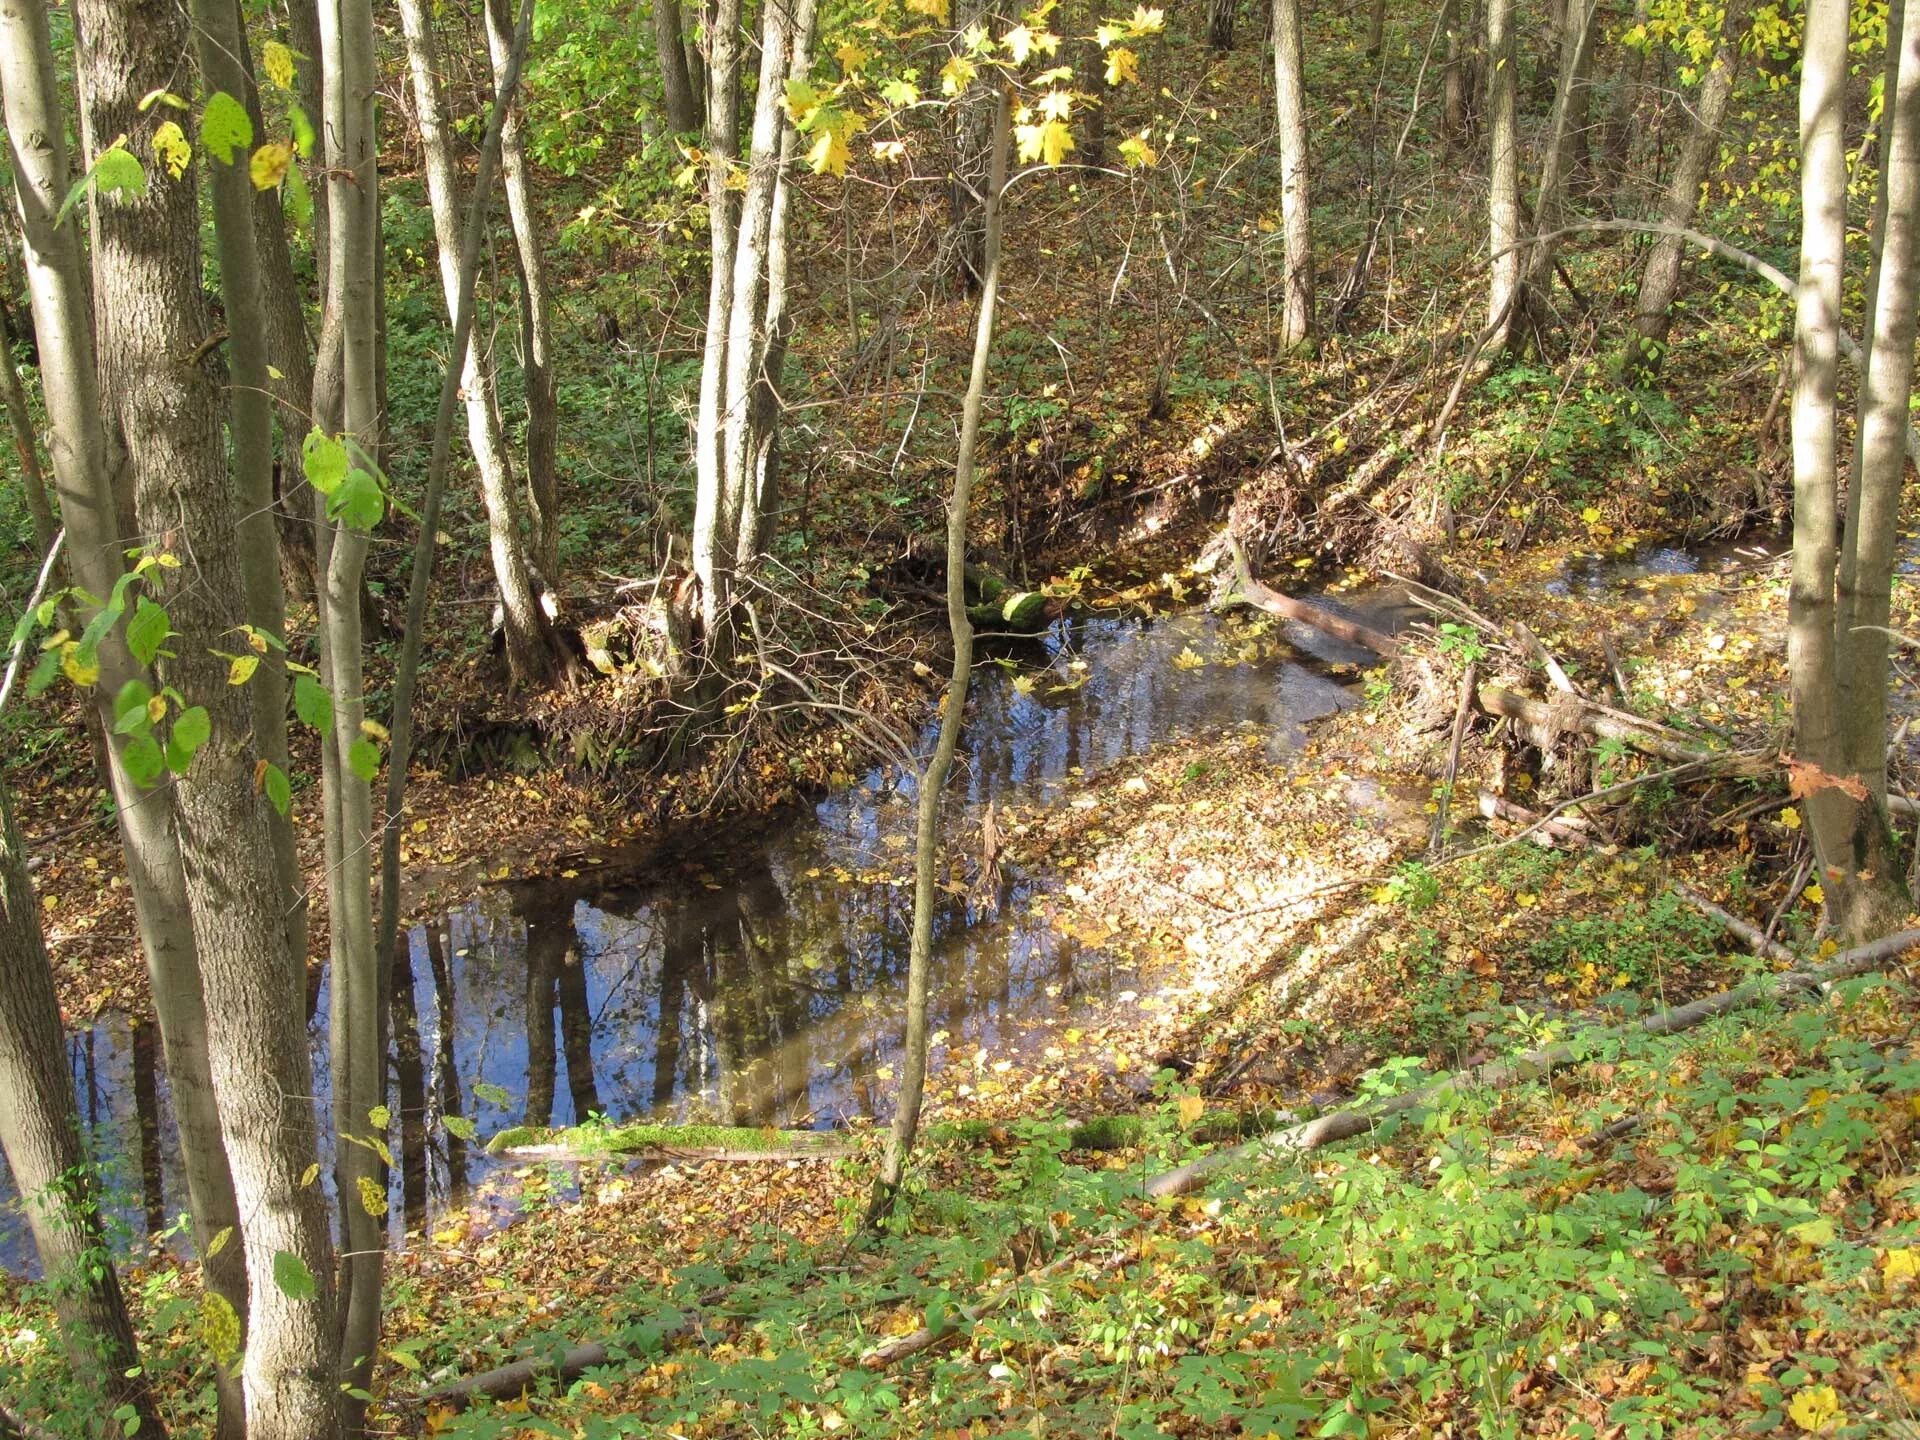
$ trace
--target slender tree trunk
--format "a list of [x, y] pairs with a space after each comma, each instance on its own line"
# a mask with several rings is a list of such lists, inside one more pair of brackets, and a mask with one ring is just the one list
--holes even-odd
[[[989, 180], [995, 91], [986, 77], [976, 76], [957, 98], [952, 110], [953, 169], [948, 180], [949, 221], [955, 266], [961, 292], [970, 294], [978, 290], [984, 270], [984, 193]], [[956, 36], [985, 21], [988, 11], [985, 0], [962, 0], [956, 15]], [[956, 38], [953, 53], [962, 55], [965, 45]]]
[[166, 1435], [144, 1371], [100, 1216], [95, 1173], [84, 1148], [49, 961], [43, 943], [38, 903], [29, 878], [9, 792], [0, 784], [0, 1139], [49, 1285], [74, 1374], [98, 1400], [100, 1429], [119, 1428], [111, 1413], [122, 1405], [132, 1406], [142, 1436]]
[[1541, 161], [1541, 171], [1534, 207], [1534, 240], [1528, 251], [1526, 270], [1518, 303], [1532, 332], [1544, 333], [1559, 247], [1555, 234], [1562, 226], [1575, 149], [1576, 96], [1582, 91], [1597, 22], [1598, 0], [1566, 0], [1562, 30], [1560, 71]]
[[[1866, 937], [1895, 928], [1910, 909], [1886, 809], [1890, 607], [1900, 503], [1907, 463], [1906, 440], [1912, 390], [1920, 252], [1920, 0], [1896, 0], [1888, 20], [1890, 45], [1880, 204], [1880, 223], [1868, 294], [1870, 310], [1843, 552], [1838, 566], [1836, 656], [1840, 773], [1859, 776], [1869, 790], [1865, 802], [1847, 801], [1854, 814], [1841, 863], [1849, 872], [1833, 899], [1835, 919], [1849, 936]], [[1831, 864], [1839, 847], [1828, 843], [1821, 858]]]
[[741, 206], [731, 182], [732, 167], [739, 154], [740, 42], [741, 0], [709, 0], [705, 29], [707, 191], [710, 235], [710, 277], [695, 439], [696, 501], [693, 535], [693, 564], [700, 587], [701, 610], [709, 653], [724, 654], [731, 603], [730, 550], [734, 533], [723, 525], [725, 393], [728, 337]]
[[[276, 519], [273, 404], [267, 303], [256, 226], [255, 191], [248, 174], [249, 152], [238, 146], [228, 161], [206, 156], [228, 338], [231, 467], [248, 621], [265, 635], [285, 643], [285, 603]], [[251, 88], [244, 28], [236, 0], [193, 0], [190, 14], [205, 90], [224, 93], [245, 104]], [[253, 736], [261, 757], [286, 772], [290, 763], [286, 714], [288, 690], [281, 652], [268, 645], [247, 687], [253, 703]], [[286, 984], [294, 990], [304, 978], [306, 931], [303, 889], [290, 817], [271, 812], [268, 817], [285, 918]]]
[[[1679, 153], [1660, 212], [1659, 222], [1677, 232], [1692, 227], [1707, 173], [1720, 151], [1721, 129], [1735, 82], [1740, 50], [1751, 9], [1751, 0], [1729, 0], [1719, 41], [1693, 108], [1693, 121]], [[1642, 383], [1652, 380], [1662, 367], [1672, 323], [1672, 306], [1678, 293], [1685, 242], [1678, 233], [1657, 236], [1643, 268], [1636, 300], [1634, 353], [1628, 357], [1627, 369]]]
[[[334, 1395], [329, 1241], [319, 1195], [300, 1183], [318, 1148], [304, 1027], [287, 991], [282, 897], [274, 868], [268, 805], [255, 786], [250, 699], [227, 682], [227, 662], [217, 657], [247, 613], [217, 390], [195, 357], [209, 329], [200, 277], [195, 168], [176, 181], [155, 170], [145, 196], [100, 199], [101, 344], [121, 382], [109, 399], [121, 434], [139, 439], [128, 454], [142, 531], [171, 538], [185, 566], [168, 572], [161, 596], [177, 636], [163, 679], [209, 715], [212, 733], [172, 791], [207, 1010], [222, 1020], [210, 1030], [208, 1050], [245, 1247], [251, 1313], [244, 1365], [248, 1433], [256, 1439], [330, 1434]], [[140, 149], [161, 117], [140, 110], [144, 97], [168, 84], [189, 42], [183, 15], [167, 0], [82, 0], [87, 42], [83, 56], [100, 134], [128, 134]], [[310, 1272], [319, 1288], [313, 1296], [275, 1283], [285, 1255]]]
[[968, 388], [964, 400], [953, 491], [947, 514], [947, 588], [948, 618], [954, 654], [935, 747], [920, 778], [917, 808], [914, 905], [910, 938], [905, 1047], [902, 1062], [900, 1096], [882, 1165], [872, 1191], [866, 1223], [877, 1226], [891, 1211], [915, 1143], [924, 1094], [928, 1053], [928, 1020], [934, 913], [937, 904], [942, 793], [956, 750], [969, 688], [974, 635], [967, 613], [965, 570], [970, 502], [998, 299], [1003, 199], [1007, 176], [1010, 128], [1008, 102], [1004, 92], [996, 95], [991, 177], [986, 197], [985, 265]]
[[[1644, 47], [1622, 47], [1614, 75], [1614, 89], [1600, 139], [1603, 173], [1610, 188], [1617, 190], [1626, 176], [1633, 143], [1634, 121], [1638, 111], [1647, 58]], [[1629, 28], [1644, 27], [1649, 15], [1649, 0], [1636, 0]]]
[[682, 135], [695, 133], [701, 129], [701, 112], [689, 68], [681, 8], [677, 0], [653, 0], [652, 15], [658, 61], [663, 81], [666, 117], [670, 130]]
[[[287, 40], [299, 59], [296, 68], [296, 93], [298, 102], [318, 132], [326, 114], [320, 63], [322, 48], [318, 6], [323, 0], [286, 0]], [[329, 187], [323, 183], [312, 186], [313, 217], [311, 230], [315, 268], [322, 314], [328, 309], [325, 290], [331, 271], [329, 249], [331, 228], [328, 214]]]
[[1446, 0], [1447, 14], [1445, 36], [1445, 68], [1443, 84], [1443, 130], [1450, 141], [1458, 142], [1468, 135], [1468, 78], [1470, 45], [1467, 36], [1466, 0]]
[[[34, 0], [0, 0], [0, 79], [14, 164], [15, 199], [22, 226], [23, 256], [39, 351], [42, 391], [51, 425], [49, 451], [72, 579], [95, 596], [109, 596], [126, 569], [96, 367], [85, 270], [73, 226], [54, 224], [71, 179], [45, 7]], [[244, 1246], [236, 1239], [208, 1258], [214, 1236], [236, 1233], [240, 1219], [217, 1110], [208, 1045], [207, 1014], [181, 856], [170, 809], [141, 791], [128, 774], [121, 755], [127, 739], [114, 736], [113, 696], [143, 674], [117, 626], [103, 636], [99, 648], [101, 675], [93, 697], [143, 950], [148, 958], [155, 1009], [164, 1044], [194, 1227], [208, 1288], [222, 1296], [244, 1321], [248, 1307]], [[240, 1436], [244, 1412], [238, 1376], [220, 1376], [221, 1440]], [[76, 620], [91, 621], [92, 607], [80, 606]]]
[[1287, 351], [1313, 347], [1316, 335], [1315, 310], [1315, 269], [1311, 238], [1310, 173], [1304, 87], [1301, 11], [1299, 0], [1272, 0], [1275, 72], [1281, 167], [1284, 262], [1284, 313], [1280, 345]]
[[1505, 350], [1520, 299], [1522, 270], [1518, 140], [1516, 126], [1517, 92], [1515, 72], [1514, 0], [1486, 0], [1486, 111], [1490, 152], [1490, 287], [1489, 324], [1495, 333], [1486, 350], [1495, 355]]
[[[551, 330], [551, 292], [519, 119], [523, 106], [517, 101], [506, 113], [500, 164], [517, 257], [522, 302], [520, 352], [527, 404], [526, 480], [536, 564], [548, 587], [558, 587], [559, 577], [558, 399]], [[497, 90], [506, 70], [514, 33], [514, 19], [506, 0], [486, 0], [486, 20], [493, 79]]]
[[[332, 698], [333, 722], [322, 741], [329, 754], [325, 782], [337, 795], [336, 854], [329, 856], [329, 922], [334, 941], [329, 1026], [336, 1178], [344, 1252], [340, 1269], [338, 1373], [349, 1391], [342, 1403], [342, 1428], [350, 1434], [360, 1430], [365, 1405], [349, 1392], [366, 1388], [379, 1338], [385, 1237], [375, 1209], [384, 1204], [385, 1175], [370, 1144], [371, 1112], [385, 1101], [386, 1082], [381, 1017], [386, 1001], [373, 941], [371, 893], [375, 837], [370, 785], [352, 761], [365, 713], [361, 596], [369, 536], [348, 519], [328, 520], [323, 501], [316, 507], [326, 562], [320, 623], [325, 637], [322, 672]], [[380, 451], [380, 374], [378, 354], [379, 198], [374, 102], [378, 79], [370, 0], [323, 0], [320, 12], [331, 235], [328, 299], [339, 311], [343, 432], [357, 465], [368, 467]]]
[[[489, 548], [501, 599], [504, 638], [509, 668], [516, 683], [545, 687], [558, 677], [561, 655], [541, 606], [522, 534], [519, 497], [493, 399], [494, 377], [480, 344], [469, 339], [462, 383], [466, 407], [469, 443], [476, 461], [488, 523]], [[443, 292], [450, 317], [457, 299], [462, 209], [429, 6], [422, 0], [404, 0], [400, 7], [424, 156]]]
[[1385, 0], [1371, 0], [1365, 44], [1365, 52], [1369, 59], [1377, 59], [1383, 48], [1387, 5]]
[[1215, 50], [1226, 51], [1233, 49], [1236, 0], [1209, 0], [1207, 16], [1207, 36], [1209, 45]]

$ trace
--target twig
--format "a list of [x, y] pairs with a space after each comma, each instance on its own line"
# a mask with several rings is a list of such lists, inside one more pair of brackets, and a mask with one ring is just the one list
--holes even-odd
[[1451, 733], [1450, 744], [1429, 842], [1429, 855], [1436, 855], [1440, 852], [1444, 841], [1451, 796], [1456, 781], [1463, 743], [1472, 709], [1477, 676], [1477, 664], [1469, 661], [1463, 677]]
[[65, 537], [64, 526], [54, 536], [40, 570], [36, 585], [22, 613], [18, 633], [0, 690], [0, 713], [3, 713], [16, 683], [25, 648], [32, 629], [30, 618], [42, 602], [50, 583]]

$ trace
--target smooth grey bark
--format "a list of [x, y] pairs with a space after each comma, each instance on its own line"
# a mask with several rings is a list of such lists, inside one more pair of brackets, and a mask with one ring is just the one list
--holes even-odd
[[[145, 534], [170, 536], [183, 568], [163, 571], [159, 593], [177, 636], [161, 677], [210, 716], [211, 735], [171, 790], [207, 1012], [221, 1018], [208, 1032], [208, 1055], [238, 1208], [249, 1285], [249, 1329], [243, 1370], [248, 1434], [257, 1440], [330, 1435], [334, 1392], [329, 1240], [319, 1195], [300, 1181], [318, 1153], [303, 1017], [286, 990], [281, 896], [273, 862], [267, 803], [255, 787], [250, 699], [227, 682], [227, 662], [217, 656], [247, 612], [223, 442], [221, 397], [196, 356], [210, 328], [201, 281], [196, 173], [192, 166], [178, 181], [151, 170], [145, 196], [100, 197], [101, 347], [119, 381], [107, 398], [119, 432], [139, 440], [127, 452], [138, 517]], [[166, 0], [81, 0], [87, 40], [84, 56], [99, 134], [146, 136], [159, 119], [140, 110], [141, 99], [169, 82], [189, 44], [184, 15]], [[314, 1275], [319, 1293], [309, 1298], [290, 1295], [275, 1282], [276, 1256], [293, 1256]]]
[[695, 435], [696, 505], [692, 542], [694, 570], [699, 583], [701, 614], [709, 650], [724, 648], [723, 627], [731, 609], [731, 532], [723, 528], [725, 349], [731, 313], [740, 202], [730, 178], [739, 154], [741, 0], [708, 0], [705, 25], [706, 151], [708, 165], [706, 181], [710, 236], [710, 277]]
[[669, 128], [678, 134], [691, 134], [701, 129], [701, 112], [689, 67], [681, 8], [677, 0], [653, 0], [651, 8], [657, 55], [663, 83], [665, 111]]
[[[499, 168], [505, 191], [520, 280], [521, 317], [519, 348], [526, 402], [525, 476], [535, 564], [550, 589], [559, 583], [558, 397], [551, 326], [551, 290], [519, 117], [522, 107], [518, 102], [506, 110]], [[514, 37], [513, 17], [506, 0], [486, 0], [486, 22], [492, 75], [497, 95], [502, 85]]]
[[[37, 0], [0, 0], [0, 73], [24, 263], [39, 353], [42, 390], [50, 423], [48, 451], [62, 524], [67, 534], [66, 562], [72, 581], [97, 597], [108, 597], [125, 572], [120, 508], [111, 477], [87, 286], [76, 227], [54, 222], [71, 180], [46, 10]], [[223, 1231], [238, 1236], [239, 1215], [218, 1113], [209, 1056], [206, 1006], [187, 897], [185, 872], [170, 807], [133, 784], [121, 757], [127, 738], [113, 735], [113, 699], [124, 685], [145, 675], [116, 626], [100, 640], [100, 674], [93, 701], [172, 1090], [196, 1244], [209, 1288], [222, 1295], [244, 1320], [248, 1307], [244, 1246], [238, 1238], [208, 1258], [213, 1239]], [[221, 1376], [220, 1425], [222, 1440], [239, 1435], [245, 1409], [237, 1377]], [[83, 626], [93, 618], [93, 608], [77, 603], [75, 617]]]
[[968, 387], [964, 398], [954, 481], [947, 519], [947, 612], [954, 653], [935, 746], [918, 781], [914, 903], [910, 936], [906, 1028], [900, 1094], [880, 1171], [874, 1181], [867, 1214], [869, 1227], [884, 1222], [895, 1201], [916, 1139], [927, 1073], [929, 991], [939, 864], [942, 793], [956, 751], [968, 693], [973, 651], [973, 630], [967, 611], [965, 576], [970, 503], [996, 316], [1000, 273], [1002, 217], [1009, 162], [1009, 100], [1003, 90], [996, 97], [991, 176], [987, 193], [985, 265]]
[[[296, 93], [300, 105], [317, 131], [323, 123], [325, 107], [320, 61], [322, 49], [318, 7], [322, 0], [286, 0], [287, 40], [299, 59], [296, 70]], [[329, 249], [330, 242], [329, 187], [323, 183], [311, 187], [313, 204], [312, 241], [321, 310], [326, 311], [325, 287], [331, 272]]]
[[[273, 366], [254, 188], [248, 175], [249, 151], [237, 146], [226, 161], [204, 153], [227, 326], [229, 435], [232, 483], [248, 622], [265, 635], [284, 643], [286, 599], [282, 579], [274, 472]], [[193, 31], [204, 88], [247, 103], [253, 77], [247, 72], [245, 32], [236, 0], [191, 0]], [[281, 652], [268, 643], [246, 688], [253, 702], [253, 739], [261, 757], [285, 773], [290, 767], [287, 715], [288, 684]], [[306, 934], [305, 904], [291, 816], [270, 813], [274, 860], [282, 895], [287, 985], [295, 988], [304, 977]]]
[[1496, 355], [1505, 349], [1520, 298], [1522, 278], [1521, 225], [1518, 146], [1516, 121], [1517, 95], [1515, 68], [1514, 0], [1486, 0], [1486, 61], [1487, 93], [1485, 105], [1489, 143], [1489, 187], [1490, 265], [1489, 326], [1494, 333], [1486, 349]]
[[[990, 155], [995, 93], [986, 76], [976, 76], [956, 99], [952, 109], [953, 169], [948, 178], [948, 205], [952, 252], [962, 293], [971, 293], [979, 288], [984, 268], [984, 196], [991, 169]], [[962, 0], [955, 15], [957, 37], [984, 20], [988, 12], [985, 0]], [[956, 38], [952, 49], [957, 56], [964, 53], [964, 45]]]
[[[1680, 231], [1692, 226], [1708, 171], [1719, 154], [1722, 127], [1737, 75], [1740, 50], [1751, 11], [1751, 0], [1728, 0], [1720, 36], [1692, 110], [1692, 122], [1680, 150], [1660, 209], [1659, 223]], [[1641, 382], [1653, 379], [1662, 367], [1672, 324], [1672, 309], [1679, 287], [1685, 243], [1679, 234], [1663, 234], [1654, 241], [1643, 267], [1635, 305], [1635, 338], [1625, 368]]]
[[1284, 309], [1280, 344], [1287, 352], [1312, 346], [1315, 339], [1315, 269], [1311, 236], [1310, 179], [1303, 68], [1303, 41], [1299, 0], [1272, 0], [1276, 94], [1281, 168], [1284, 287]]
[[[1855, 811], [1844, 859], [1854, 878], [1835, 896], [1836, 918], [1848, 934], [1862, 936], [1896, 927], [1911, 905], [1901, 879], [1886, 808], [1890, 609], [1901, 495], [1905, 476], [1920, 273], [1920, 0], [1897, 0], [1889, 17], [1889, 78], [1877, 240], [1868, 292], [1869, 314], [1845, 535], [1837, 576], [1836, 672], [1841, 773], [1860, 776], [1869, 790], [1866, 802], [1849, 802]], [[1825, 859], [1837, 848], [1828, 842]]]
[[[1902, 0], [1904, 21], [1886, 175], [1888, 203], [1868, 299], [1875, 340], [1864, 348], [1860, 427], [1844, 552], [1836, 534], [1839, 351], [1844, 274], [1847, 172], [1844, 128], [1848, 19], [1846, 0], [1808, 0], [1800, 106], [1803, 226], [1796, 310], [1797, 367], [1793, 398], [1794, 550], [1787, 625], [1796, 755], [1839, 783], [1821, 783], [1804, 799], [1809, 828], [1824, 875], [1828, 919], [1849, 939], [1871, 936], [1896, 926], [1908, 907], [1885, 811], [1886, 636], [1861, 628], [1885, 623], [1893, 560], [1893, 537], [1869, 532], [1892, 526], [1902, 477], [1914, 331], [1915, 204], [1920, 202], [1920, 30], [1913, 0]], [[1867, 792], [1864, 801], [1847, 792], [1852, 781]]]
[[[558, 677], [562, 658], [539, 600], [524, 539], [518, 490], [494, 401], [494, 374], [481, 346], [469, 339], [462, 378], [469, 446], [475, 460], [487, 519], [489, 551], [501, 601], [506, 656], [515, 683], [543, 687]], [[402, 0], [400, 7], [425, 166], [443, 294], [449, 317], [457, 301], [462, 207], [430, 9], [424, 0]]]
[[0, 783], [0, 1139], [53, 1299], [70, 1365], [86, 1391], [98, 1397], [97, 1421], [103, 1431], [117, 1426], [112, 1413], [122, 1405], [133, 1407], [142, 1437], [166, 1434], [141, 1363], [136, 1339], [100, 1219], [96, 1178], [84, 1147], [49, 960], [43, 942], [39, 906], [29, 875], [9, 791]]
[[1443, 84], [1443, 129], [1449, 139], [1458, 141], [1468, 134], [1468, 95], [1471, 48], [1470, 39], [1471, 18], [1467, 13], [1466, 0], [1446, 0], [1445, 65]]
[[[328, 758], [323, 780], [337, 800], [328, 838], [338, 849], [328, 856], [330, 933], [333, 938], [329, 1025], [336, 1183], [344, 1245], [339, 1274], [337, 1373], [342, 1387], [341, 1426], [348, 1434], [360, 1431], [365, 1404], [350, 1393], [369, 1382], [380, 1329], [385, 1234], [368, 1202], [385, 1196], [385, 1174], [367, 1141], [375, 1128], [370, 1113], [384, 1101], [386, 1076], [380, 1017], [386, 1003], [374, 947], [371, 889], [375, 844], [370, 782], [355, 771], [351, 751], [362, 738], [365, 703], [361, 598], [369, 535], [346, 519], [329, 520], [323, 497], [315, 497], [325, 565], [319, 621], [324, 637], [322, 673], [332, 698], [332, 724], [322, 743]], [[374, 106], [378, 80], [371, 0], [322, 0], [320, 22], [330, 226], [328, 300], [338, 311], [342, 433], [358, 465], [369, 468], [380, 451], [381, 401], [377, 327], [380, 243], [379, 181]]]

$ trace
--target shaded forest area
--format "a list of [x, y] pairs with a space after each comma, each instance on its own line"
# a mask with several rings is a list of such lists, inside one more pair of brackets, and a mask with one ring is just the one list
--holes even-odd
[[706, 0], [1, 0], [0, 342], [11, 457], [0, 495], [0, 732], [0, 1436], [1401, 1436], [1920, 1435], [1920, 1087], [1907, 959], [1919, 940], [1913, 377], [1920, 276], [1920, 0], [1209, 0], [1111, 13], [1089, 0]]

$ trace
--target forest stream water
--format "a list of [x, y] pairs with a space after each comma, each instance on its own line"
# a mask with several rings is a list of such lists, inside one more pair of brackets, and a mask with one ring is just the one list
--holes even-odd
[[[651, 883], [615, 891], [594, 887], [591, 874], [486, 894], [412, 931], [394, 979], [389, 1100], [393, 1237], [460, 1207], [507, 1218], [521, 1197], [512, 1163], [487, 1156], [482, 1141], [505, 1125], [574, 1123], [590, 1115], [821, 1128], [886, 1113], [901, 1032], [911, 897], [912, 783], [878, 768], [847, 789], [770, 825], [721, 827]], [[986, 811], [1071, 803], [1077, 777], [1169, 740], [1231, 728], [1257, 736], [1277, 760], [1298, 745], [1305, 725], [1353, 702], [1357, 672], [1374, 658], [1301, 626], [1191, 612], [1154, 619], [1069, 618], [1014, 656], [977, 668], [947, 833], [976, 847]], [[948, 1049], [1017, 1050], [1024, 1028], [1084, 1000], [1142, 986], [1144, 977], [1056, 930], [1048, 912], [1053, 880], [1012, 874], [992, 894], [944, 895], [937, 922], [933, 1025]], [[164, 1071], [153, 1027], [113, 1013], [68, 1038], [71, 1070], [124, 1242], [165, 1234], [186, 1205]], [[0, 1265], [17, 1273], [33, 1268], [23, 1220], [10, 1198], [0, 1210]], [[324, 979], [312, 1014], [317, 1093], [327, 1097]], [[1378, 626], [1396, 623], [1392, 601], [1377, 596], [1356, 613]], [[468, 1143], [446, 1127], [447, 1116], [471, 1121], [478, 1140]], [[0, 1197], [12, 1195], [0, 1163]]]

